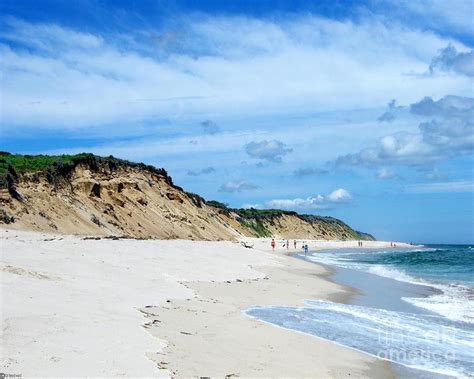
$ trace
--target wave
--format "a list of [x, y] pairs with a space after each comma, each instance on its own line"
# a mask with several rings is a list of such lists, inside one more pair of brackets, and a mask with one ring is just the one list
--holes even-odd
[[405, 301], [417, 306], [437, 313], [451, 320], [464, 322], [474, 324], [474, 293], [473, 289], [465, 286], [457, 285], [448, 286], [440, 285], [433, 285], [442, 291], [442, 294], [433, 295], [425, 298], [413, 298], [409, 297], [401, 298]]
[[[338, 253], [316, 253], [311, 255], [306, 258], [314, 262], [320, 263], [367, 272], [376, 275], [407, 283], [432, 287], [441, 291], [441, 294], [437, 294], [424, 298], [403, 297], [402, 300], [421, 308], [434, 312], [447, 318], [453, 321], [459, 321], [474, 324], [474, 290], [470, 287], [458, 283], [443, 284], [414, 277], [399, 269], [378, 264], [370, 264], [354, 260], [355, 253], [351, 252]], [[397, 252], [399, 254], [414, 252], [432, 252], [447, 251], [444, 249], [433, 248], [429, 249], [416, 249]], [[392, 254], [394, 251], [378, 251], [370, 254]]]
[[410, 367], [445, 375], [460, 376], [474, 375], [474, 331], [472, 327], [462, 328], [442, 317], [391, 311], [354, 305], [348, 305], [319, 300], [315, 301], [305, 301], [306, 307], [254, 307], [244, 311], [247, 315], [278, 326], [325, 339], [347, 347], [361, 351], [374, 356]]
[[413, 284], [422, 285], [429, 285], [428, 283], [420, 279], [414, 278], [407, 274], [402, 271], [395, 269], [379, 265], [374, 265], [376, 266], [367, 267], [367, 272], [380, 276], [385, 277], [404, 282]]

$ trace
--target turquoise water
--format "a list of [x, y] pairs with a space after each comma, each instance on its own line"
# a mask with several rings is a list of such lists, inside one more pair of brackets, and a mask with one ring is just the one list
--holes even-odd
[[457, 376], [474, 376], [474, 251], [470, 246], [450, 245], [430, 245], [422, 248], [370, 251], [351, 249], [320, 252], [311, 254], [307, 259], [319, 263], [356, 270], [409, 283], [428, 285], [438, 289], [434, 295], [427, 297], [408, 297], [402, 299], [414, 306], [419, 312], [409, 313], [359, 305], [343, 304], [317, 300], [305, 300], [306, 307], [254, 307], [245, 311], [247, 315], [275, 325], [329, 340], [366, 353], [407, 366], [439, 374]]
[[463, 245], [428, 245], [424, 248], [420, 249], [394, 250], [384, 250], [375, 252], [347, 254], [344, 256], [344, 260], [349, 260], [355, 263], [373, 266], [379, 265], [397, 270], [413, 277], [429, 281], [447, 284], [464, 284], [474, 286], [474, 250], [471, 246]]
[[387, 277], [400, 281], [415, 284], [429, 285], [440, 290], [440, 294], [434, 295], [427, 298], [405, 298], [404, 300], [414, 305], [439, 314], [453, 321], [474, 322], [474, 250], [471, 246], [461, 245], [428, 245], [424, 248], [369, 251], [357, 250], [326, 251], [312, 254], [308, 259], [314, 262], [363, 271], [380, 276]]

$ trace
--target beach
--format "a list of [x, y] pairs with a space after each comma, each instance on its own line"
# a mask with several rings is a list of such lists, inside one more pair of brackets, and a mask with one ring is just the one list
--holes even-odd
[[[393, 375], [389, 363], [328, 341], [276, 327], [247, 316], [242, 312], [250, 306], [275, 305], [302, 306], [304, 298], [343, 301], [350, 296], [350, 289], [328, 281], [329, 271], [321, 266], [287, 256], [293, 249], [279, 247], [272, 253], [268, 239], [245, 240], [255, 246], [251, 249], [244, 248], [239, 242], [207, 242], [195, 241], [86, 239], [82, 237], [17, 231], [2, 229], [1, 242], [2, 322], [3, 326], [1, 372], [29, 376], [313, 376], [340, 377], [348, 375], [355, 377], [389, 377]], [[323, 248], [356, 246], [357, 242], [327, 242], [320, 242]], [[387, 242], [365, 242], [380, 247]], [[316, 248], [319, 242], [308, 242]]]

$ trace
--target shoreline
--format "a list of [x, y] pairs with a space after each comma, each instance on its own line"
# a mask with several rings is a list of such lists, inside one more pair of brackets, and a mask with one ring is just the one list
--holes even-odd
[[[455, 325], [458, 321], [447, 318], [431, 309], [417, 306], [407, 299], [422, 299], [442, 295], [444, 291], [428, 282], [398, 280], [392, 277], [382, 276], [372, 272], [368, 272], [351, 267], [341, 267], [329, 260], [325, 263], [326, 259], [318, 260], [306, 259], [301, 252], [294, 254], [297, 258], [332, 270], [332, 274], [329, 279], [340, 285], [353, 289], [352, 293], [347, 302], [342, 303], [352, 306], [368, 309], [372, 308], [375, 313], [377, 309], [402, 314], [420, 315], [418, 317], [433, 317], [445, 320], [446, 324], [442, 323], [441, 325]], [[387, 360], [390, 364], [394, 376], [398, 378], [408, 377], [421, 379], [436, 378], [445, 379], [455, 377], [460, 367], [452, 369], [442, 369], [430, 367], [422, 367], [417, 364], [413, 366], [398, 361]], [[275, 322], [267, 316], [257, 316], [271, 323]], [[372, 356], [375, 356], [367, 351], [353, 348], [357, 351], [361, 351]], [[300, 331], [299, 327], [291, 326], [290, 330]], [[347, 249], [342, 252], [357, 253], [352, 249]], [[282, 327], [279, 321], [275, 318], [277, 327]], [[326, 253], [337, 252], [330, 248]], [[460, 330], [464, 330], [461, 321]], [[364, 252], [371, 253], [368, 248]], [[395, 345], [392, 349], [399, 349]], [[459, 352], [460, 356], [463, 356], [463, 352]], [[420, 335], [422, 339], [427, 337]], [[463, 366], [460, 370], [465, 370]], [[319, 255], [315, 252], [314, 256]], [[320, 336], [311, 333], [311, 335]]]
[[[292, 257], [314, 264], [324, 267], [330, 272], [328, 279], [339, 285], [349, 289], [346, 301], [330, 300], [344, 304], [357, 305], [391, 310], [395, 310], [393, 306], [393, 302], [399, 302], [403, 304], [402, 308], [398, 311], [435, 315], [435, 313], [416, 307], [409, 303], [403, 302], [402, 297], [406, 296], [415, 297], [428, 297], [442, 292], [438, 289], [427, 285], [416, 284], [396, 281], [395, 279], [382, 277], [372, 273], [361, 272], [351, 268], [344, 268], [320, 262], [314, 262], [299, 255], [302, 253], [294, 253]], [[406, 366], [396, 362], [387, 360], [393, 375], [397, 378], [402, 378], [411, 377], [420, 379], [437, 378], [451, 378], [440, 374], [436, 374], [432, 372]], [[374, 291], [366, 290], [372, 286], [380, 290], [380, 284], [385, 282], [394, 284], [396, 288], [392, 287], [390, 293], [395, 292], [390, 301], [392, 302], [391, 306], [387, 307], [382, 304], [378, 303], [378, 299], [374, 299]], [[355, 349], [353, 349], [372, 356], [374, 355]], [[361, 286], [361, 278], [366, 284]], [[325, 249], [319, 251], [330, 251]], [[367, 281], [367, 277], [372, 279]]]
[[305, 299], [319, 299], [347, 300], [351, 293], [350, 289], [332, 282], [329, 278], [331, 272], [322, 266], [292, 258], [282, 248], [273, 254], [268, 248], [269, 240], [256, 240], [254, 249], [247, 249], [234, 242], [211, 242], [155, 240], [84, 240], [79, 237], [1, 229], [2, 245], [1, 253], [2, 321], [4, 325], [2, 371], [8, 373], [21, 373], [25, 376], [130, 376], [211, 375], [222, 376], [234, 374], [245, 376], [316, 376], [394, 377], [389, 363], [325, 340], [281, 330], [249, 318], [241, 312], [252, 305], [290, 305], [302, 306]]
[[[248, 366], [249, 371], [239, 371], [239, 375], [248, 376], [262, 375], [271, 376], [287, 375], [306, 376], [320, 375], [335, 377], [350, 375], [357, 377], [395, 377], [394, 368], [392, 362], [380, 359], [364, 352], [313, 335], [302, 333], [255, 319], [243, 312], [251, 306], [279, 305], [305, 307], [304, 300], [318, 298], [335, 302], [348, 303], [350, 298], [359, 293], [357, 289], [335, 282], [331, 278], [335, 272], [334, 268], [295, 258], [296, 253], [278, 249], [272, 255], [286, 260], [284, 267], [295, 270], [293, 279], [308, 279], [311, 285], [324, 283], [331, 289], [317, 295], [310, 291], [290, 294], [274, 289], [279, 285], [278, 281], [282, 279], [287, 286], [290, 281], [286, 278], [282, 278], [280, 268], [265, 266], [253, 268], [269, 277], [266, 287], [274, 287], [273, 291], [267, 288], [262, 288], [262, 281], [217, 283], [188, 283], [188, 287], [195, 292], [194, 298], [184, 301], [172, 302], [172, 307], [157, 307], [146, 310], [153, 326], [150, 330], [152, 334], [171, 343], [157, 359], [162, 359], [163, 369], [170, 370], [173, 375], [182, 376], [203, 375], [196, 366], [215, 367], [213, 362], [205, 361], [210, 357], [219, 357], [219, 351], [209, 352], [215, 342], [209, 335], [223, 330], [214, 325], [219, 321], [202, 313], [226, 314], [227, 323], [258, 324], [252, 328], [266, 329], [268, 334], [278, 334], [275, 329], [287, 336], [275, 343], [285, 343], [285, 352], [275, 352], [271, 362], [275, 362], [282, 358], [294, 362], [292, 371], [285, 371], [285, 367], [271, 367], [271, 363], [266, 365], [266, 369], [254, 370]], [[333, 368], [320, 371], [314, 365], [314, 358], [309, 356], [312, 349], [320, 350], [322, 348], [332, 352], [324, 357], [325, 365]], [[236, 342], [229, 339], [225, 340], [225, 345], [234, 344], [242, 351], [254, 347], [261, 340], [253, 334], [251, 346], [247, 346], [244, 340]], [[340, 362], [348, 360], [348, 354], [354, 355], [359, 362], [358, 366], [345, 367]], [[173, 332], [197, 322], [192, 331], [184, 333], [184, 337]], [[208, 372], [204, 375], [224, 376], [233, 374], [225, 372], [218, 364], [217, 372]], [[183, 310], [193, 315], [184, 321], [178, 317]], [[298, 340], [298, 344], [288, 348], [290, 338]], [[298, 365], [298, 356], [304, 356], [307, 363]], [[200, 305], [209, 301], [212, 308], [208, 312], [209, 306], [205, 309]], [[231, 288], [246, 285], [253, 287], [245, 290]], [[232, 367], [232, 363], [220, 356], [222, 362]], [[252, 357], [244, 356], [247, 365], [252, 361]], [[226, 304], [234, 302], [233, 309], [226, 308]], [[260, 244], [269, 245], [269, 241], [258, 240]], [[239, 296], [228, 295], [233, 289]], [[198, 341], [190, 342], [190, 334]], [[204, 355], [199, 351], [203, 346], [206, 351]], [[265, 292], [265, 297], [260, 296], [259, 291]], [[305, 287], [300, 283], [295, 286]], [[291, 358], [287, 358], [290, 350]], [[366, 367], [360, 367], [361, 362]], [[308, 367], [308, 358], [311, 363]], [[195, 343], [201, 347], [196, 348]]]
[[[351, 289], [332, 282], [327, 277], [332, 274], [321, 266], [298, 261], [291, 257], [284, 257], [296, 261], [285, 268], [264, 266], [253, 268], [266, 274], [267, 279], [218, 283], [196, 282], [186, 284], [195, 294], [192, 299], [172, 301], [168, 305], [144, 309], [152, 325], [148, 330], [155, 336], [170, 343], [162, 353], [152, 358], [173, 376], [183, 377], [196, 376], [229, 376], [233, 374], [241, 376], [293, 376], [308, 377], [315, 376], [338, 377], [349, 375], [356, 377], [394, 377], [389, 362], [321, 338], [283, 328], [255, 319], [245, 314], [245, 310], [255, 305], [282, 305], [304, 307], [303, 299], [316, 297], [332, 301], [346, 301], [351, 295]], [[324, 281], [325, 292], [315, 295], [315, 291], [308, 290], [307, 283], [322, 286]], [[295, 277], [302, 281], [294, 287], [284, 289]]]

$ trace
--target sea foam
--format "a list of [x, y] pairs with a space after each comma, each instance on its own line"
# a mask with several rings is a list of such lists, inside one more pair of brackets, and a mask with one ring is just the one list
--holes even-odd
[[286, 328], [332, 341], [338, 344], [358, 350], [374, 356], [410, 367], [445, 375], [460, 376], [474, 375], [474, 328], [471, 326], [460, 328], [458, 323], [453, 323], [443, 317], [399, 312], [353, 305], [348, 305], [319, 300], [315, 301], [305, 301], [308, 307], [254, 307], [244, 311], [247, 315], [280, 327]]
[[[381, 264], [371, 264], [357, 260], [358, 256], [367, 256], [367, 254], [375, 255], [394, 254], [394, 251], [382, 251], [366, 253], [366, 254], [350, 252], [339, 252], [322, 252], [312, 254], [305, 258], [314, 262], [367, 272], [376, 275], [412, 284], [418, 285], [429, 286], [440, 290], [442, 294], [436, 294], [429, 297], [423, 298], [404, 297], [403, 300], [418, 307], [434, 312], [447, 318], [453, 321], [459, 321], [474, 324], [474, 290], [469, 286], [456, 283], [441, 283], [413, 276], [408, 274], [401, 269]], [[443, 249], [429, 248], [396, 252], [399, 254], [422, 253], [430, 252], [433, 253], [442, 252]]]

